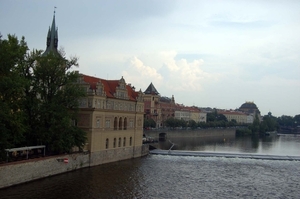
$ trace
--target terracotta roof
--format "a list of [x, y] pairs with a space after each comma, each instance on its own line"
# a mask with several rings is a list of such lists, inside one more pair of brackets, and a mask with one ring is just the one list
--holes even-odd
[[[119, 81], [121, 80], [107, 80], [99, 78], [86, 75], [83, 74], [83, 79], [85, 82], [90, 84], [90, 88], [92, 89], [96, 89], [96, 88], [97, 83], [102, 83], [104, 87], [104, 91], [105, 91], [107, 97], [112, 98], [117, 98], [113, 95], [116, 93], [116, 89], [119, 85]], [[130, 101], [136, 101], [136, 99], [138, 96], [138, 92], [135, 91], [131, 86], [127, 85], [126, 84], [127, 93]]]

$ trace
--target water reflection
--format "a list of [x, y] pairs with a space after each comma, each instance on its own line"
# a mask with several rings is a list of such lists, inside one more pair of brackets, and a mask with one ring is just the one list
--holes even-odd
[[[261, 154], [284, 155], [300, 155], [298, 147], [300, 143], [300, 136], [294, 135], [274, 135], [270, 136], [261, 137], [257, 136], [222, 136], [212, 137], [180, 138], [172, 138], [171, 142], [176, 143], [172, 150], [179, 150], [202, 151], [227, 152], [242, 153], [256, 153]], [[158, 142], [158, 148], [168, 150], [172, 144], [168, 141]]]

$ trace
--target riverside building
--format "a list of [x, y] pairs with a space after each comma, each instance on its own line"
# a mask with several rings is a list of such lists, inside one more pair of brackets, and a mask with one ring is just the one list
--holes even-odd
[[[79, 78], [77, 82], [84, 90], [88, 95], [84, 98], [80, 99], [79, 114], [78, 118], [73, 124], [87, 132], [87, 142], [84, 149], [90, 153], [90, 166], [137, 157], [139, 157], [147, 152], [146, 146], [142, 146], [144, 108], [143, 95], [142, 91], [135, 91], [134, 87], [126, 83], [124, 78], [117, 80], [107, 80], [94, 77], [83, 74], [79, 74]], [[58, 29], [55, 24], [55, 16], [54, 14], [51, 27], [49, 27], [47, 36], [46, 49], [42, 56], [49, 54], [50, 52], [60, 56], [57, 49], [58, 45]]]
[[79, 117], [76, 125], [87, 132], [88, 141], [85, 148], [90, 151], [91, 157], [91, 165], [95, 165], [110, 162], [142, 156], [144, 150], [142, 145], [144, 106], [143, 95], [142, 91], [135, 91], [134, 87], [126, 83], [123, 77], [118, 80], [107, 80], [82, 74], [81, 73], [78, 83], [86, 91], [87, 95], [85, 98], [80, 99], [80, 107]]
[[146, 119], [153, 119], [156, 123], [157, 128], [165, 128], [164, 122], [169, 118], [173, 118], [182, 119], [186, 121], [193, 120], [196, 122], [206, 122], [207, 113], [202, 111], [198, 108], [194, 106], [191, 107], [182, 105], [175, 102], [174, 94], [170, 99], [169, 97], [161, 96], [152, 83], [151, 83], [144, 92], [144, 110]]

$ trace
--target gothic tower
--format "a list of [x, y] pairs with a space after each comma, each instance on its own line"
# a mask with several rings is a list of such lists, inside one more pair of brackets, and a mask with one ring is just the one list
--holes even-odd
[[55, 10], [54, 12], [53, 19], [51, 28], [49, 27], [47, 38], [46, 47], [47, 45], [45, 52], [44, 51], [43, 56], [45, 56], [51, 52], [55, 54], [59, 54], [57, 50], [58, 44], [58, 29], [55, 25]]

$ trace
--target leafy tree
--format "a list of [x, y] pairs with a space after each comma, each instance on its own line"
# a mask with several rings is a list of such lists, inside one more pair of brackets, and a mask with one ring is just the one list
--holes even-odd
[[295, 126], [300, 126], [300, 114], [296, 115], [294, 117], [294, 122]]
[[260, 128], [260, 121], [258, 115], [259, 114], [255, 114], [255, 117], [253, 122], [250, 126], [249, 128], [250, 128], [253, 134], [258, 133]]
[[221, 114], [217, 114], [216, 120], [218, 121], [222, 121], [227, 122], [228, 121], [225, 115]]
[[156, 123], [152, 118], [146, 119], [148, 118], [144, 119], [144, 128], [151, 127], [151, 128], [155, 128], [156, 127]]
[[217, 115], [217, 111], [215, 110], [214, 112], [208, 113], [207, 114], [207, 122], [212, 122], [216, 120]]
[[13, 146], [18, 146], [24, 139], [24, 134], [25, 128], [24, 121], [25, 117], [22, 110], [22, 103], [23, 87], [25, 80], [20, 74], [19, 68], [22, 62], [24, 61], [28, 48], [26, 43], [24, 37], [19, 41], [17, 37], [13, 35], [8, 35], [8, 39], [3, 40], [0, 36], [0, 149], [2, 156], [4, 153], [4, 149], [9, 148]]
[[289, 127], [295, 126], [294, 125], [295, 123], [292, 116], [290, 116], [282, 115], [282, 116], [278, 118], [278, 122], [280, 126]]
[[196, 129], [197, 127], [197, 123], [193, 120], [189, 120], [188, 125], [191, 129]]
[[67, 152], [74, 146], [82, 148], [86, 140], [86, 135], [84, 131], [73, 125], [71, 121], [77, 120], [76, 119], [79, 104], [78, 99], [86, 94], [81, 90], [76, 83], [79, 76], [76, 72], [69, 70], [74, 66], [78, 66], [77, 58], [72, 58], [68, 60], [56, 54], [51, 53], [46, 56], [39, 56], [36, 61], [33, 70], [34, 75], [31, 87], [32, 87], [31, 91], [32, 95], [38, 94], [38, 105], [37, 109], [38, 113], [38, 119], [39, 125], [37, 129], [36, 140], [47, 145], [48, 150], [60, 153], [61, 152]]
[[264, 133], [268, 131], [273, 131], [277, 130], [278, 127], [277, 120], [276, 118], [272, 116], [271, 112], [269, 112], [268, 115], [264, 116], [263, 119], [263, 120], [260, 125], [260, 133]]
[[175, 128], [177, 126], [176, 121], [174, 117], [171, 117], [166, 120], [165, 121], [166, 126], [168, 127]]
[[8, 39], [4, 40], [0, 37], [0, 122], [0, 147], [1, 155], [4, 155], [4, 149], [14, 147], [44, 144], [47, 146], [48, 151], [57, 152], [68, 152], [72, 147], [76, 146], [82, 148], [86, 140], [86, 133], [73, 124], [77, 117], [79, 98], [85, 95], [76, 82], [78, 78], [78, 74], [71, 70], [72, 66], [77, 66], [77, 58], [66, 59], [61, 55], [48, 54], [47, 56], [41, 56], [41, 50], [34, 50], [29, 53], [24, 37], [20, 41], [14, 36], [8, 35]]
[[186, 128], [187, 126], [187, 122], [185, 120], [181, 119], [180, 120], [175, 118], [175, 120], [177, 124], [176, 126], [179, 127]]

